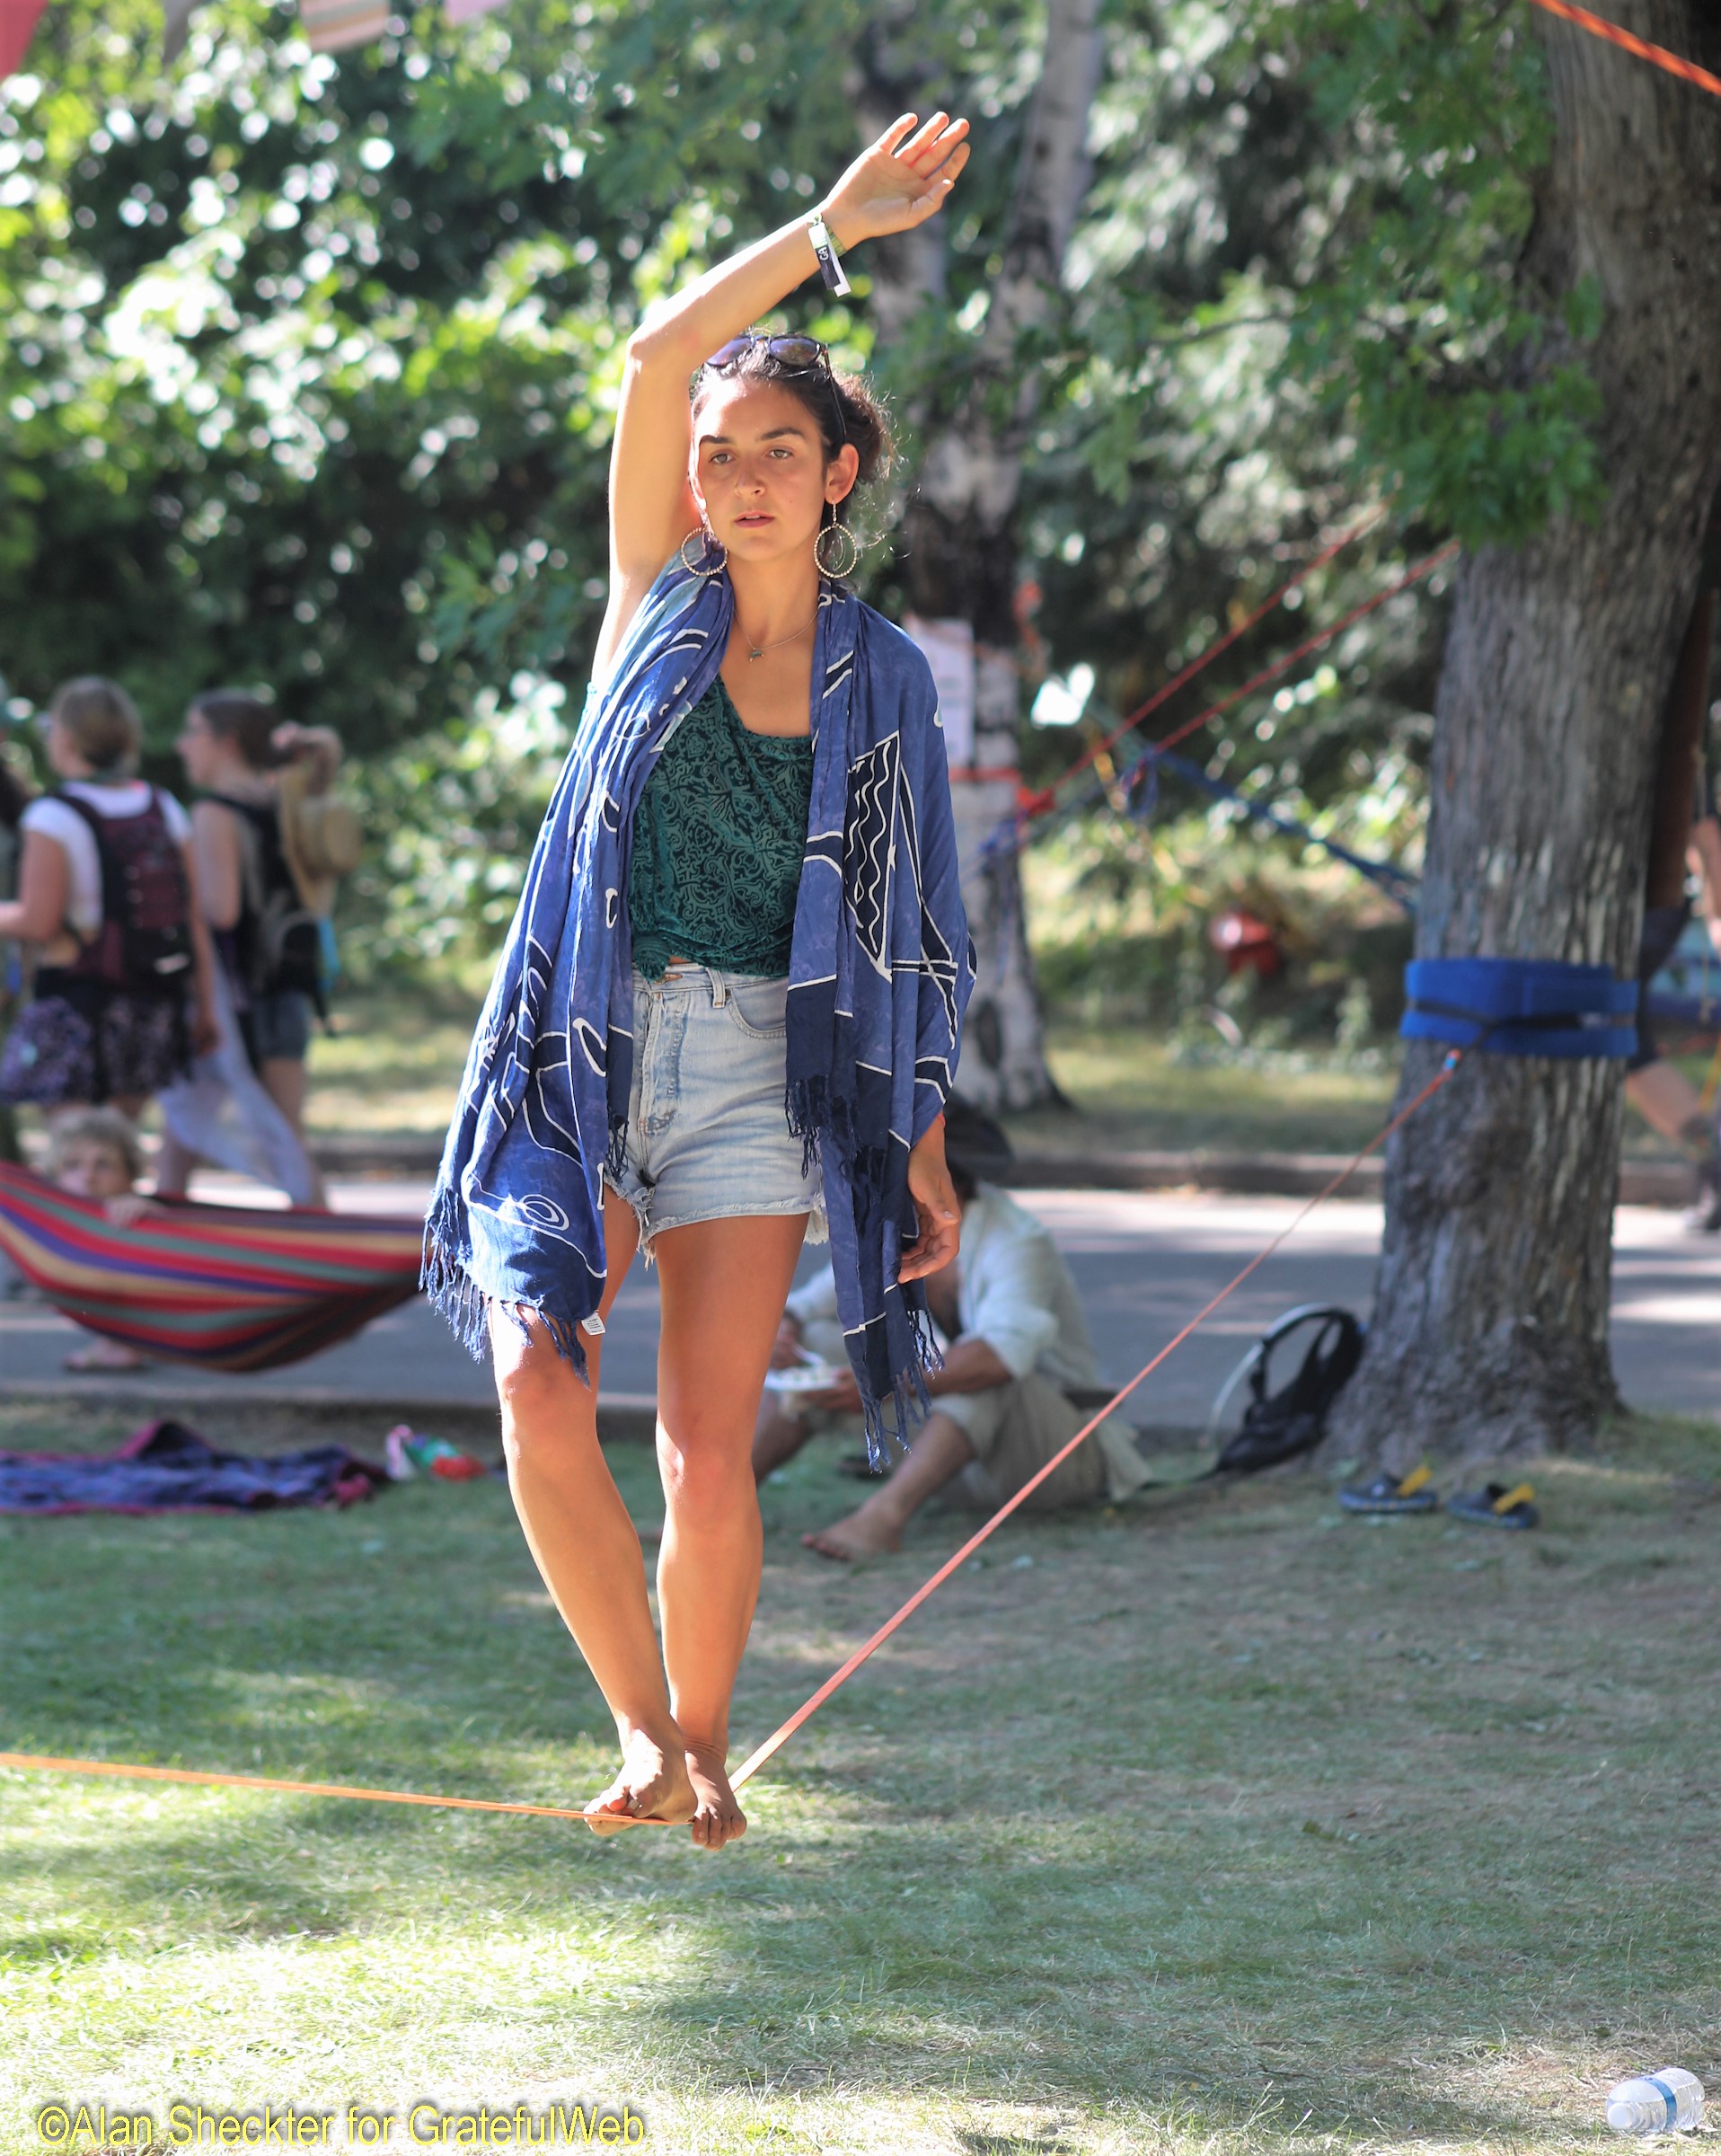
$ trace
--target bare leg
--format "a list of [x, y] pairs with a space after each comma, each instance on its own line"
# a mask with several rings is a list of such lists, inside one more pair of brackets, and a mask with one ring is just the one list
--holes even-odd
[[767, 1392], [763, 1396], [753, 1438], [752, 1465], [755, 1481], [761, 1481], [772, 1471], [795, 1456], [807, 1442], [811, 1433], [808, 1418], [788, 1412]]
[[1696, 1089], [1675, 1065], [1657, 1061], [1628, 1074], [1626, 1083], [1627, 1098], [1657, 1133], [1702, 1153], [1713, 1145], [1713, 1131]]
[[698, 1804], [693, 1837], [713, 1850], [745, 1832], [746, 1821], [726, 1774], [730, 1698], [758, 1594], [763, 1537], [750, 1451], [763, 1381], [806, 1225], [805, 1215], [719, 1219], [667, 1232], [655, 1241], [664, 1304], [658, 1376], [658, 1455], [666, 1498], [666, 1521], [658, 1567], [658, 1604], [670, 1697]]
[[[301, 1058], [272, 1057], [262, 1060], [259, 1074], [260, 1082], [296, 1134], [303, 1138], [304, 1109], [308, 1088], [307, 1066]], [[312, 1203], [320, 1207], [327, 1203], [321, 1176], [313, 1164], [314, 1184]]]
[[850, 1560], [896, 1551], [900, 1547], [903, 1531], [914, 1512], [975, 1457], [966, 1433], [952, 1418], [933, 1410], [887, 1482], [852, 1513], [828, 1528], [803, 1535], [805, 1545], [825, 1556]]
[[96, 1335], [93, 1345], [69, 1353], [63, 1359], [63, 1368], [76, 1373], [112, 1371], [131, 1371], [149, 1367], [147, 1359], [137, 1350], [124, 1343]]
[[1679, 1069], [1658, 1060], [1628, 1074], [1626, 1084], [1628, 1099], [1655, 1131], [1679, 1143], [1695, 1162], [1697, 1172], [1693, 1203], [1684, 1216], [1684, 1225], [1690, 1231], [1712, 1234], [1721, 1231], [1721, 1154], [1717, 1151], [1717, 1134], [1712, 1116], [1704, 1110], [1699, 1095]]
[[[592, 1385], [583, 1383], [536, 1321], [525, 1336], [511, 1316], [491, 1308], [490, 1332], [510, 1485], [518, 1516], [538, 1569], [614, 1717], [622, 1751], [622, 1772], [587, 1809], [596, 1823], [604, 1813], [684, 1820], [695, 1813], [680, 1733], [672, 1716], [650, 1613], [640, 1542], [599, 1448], [595, 1414], [602, 1343], [594, 1337], [586, 1341]], [[624, 1200], [605, 1192], [605, 1224], [609, 1270], [599, 1313], [606, 1317], [638, 1245], [637, 1222]]]

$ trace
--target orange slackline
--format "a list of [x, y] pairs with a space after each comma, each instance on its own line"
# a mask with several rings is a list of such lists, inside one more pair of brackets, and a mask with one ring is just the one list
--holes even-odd
[[[838, 1669], [747, 1758], [731, 1782], [738, 1789], [800, 1729], [823, 1703], [965, 1562], [1057, 1467], [1290, 1237], [1312, 1212], [1338, 1190], [1363, 1161], [1373, 1153], [1452, 1077], [1465, 1052], [1450, 1050], [1436, 1075], [1130, 1381], [961, 1547]], [[685, 1824], [556, 1807], [110, 1762], [0, 1752], [0, 1770], [93, 1774], [122, 1779], [261, 1790], [340, 1799], [401, 1804], [633, 1826]]]
[[[1434, 1078], [1129, 1382], [963, 1545], [746, 1761], [731, 1782], [736, 1789], [743, 1786], [1078, 1447], [1125, 1401], [1326, 1201], [1452, 1075], [1465, 1051], [1453, 1049]], [[560, 1819], [589, 1824], [596, 1817], [617, 1825], [659, 1825], [678, 1823], [554, 1807], [105, 1762], [0, 1752], [0, 1769], [84, 1774]], [[1721, 77], [1565, 0], [1533, 0], [1533, 4], [1713, 94], [1721, 95]], [[1365, 523], [1347, 532], [1245, 620], [1176, 676], [1063, 776], [1071, 776], [1141, 721], [1306, 579], [1367, 528]], [[1455, 541], [1420, 563], [1399, 581], [1169, 735], [1159, 747], [1181, 739], [1457, 552]]]
[[331, 1785], [267, 1777], [0, 1752], [0, 1769], [79, 1773], [203, 1786], [268, 1790], [309, 1796], [538, 1816], [587, 1822], [595, 1817], [615, 1818], [622, 1825], [666, 1825], [670, 1822], [617, 1815], [591, 1815], [580, 1810], [525, 1803], [390, 1790], [348, 1785]]
[[1721, 95], [1721, 76], [1641, 38], [1567, 0], [1533, 0], [1533, 4], [1656, 66], [1713, 94]]

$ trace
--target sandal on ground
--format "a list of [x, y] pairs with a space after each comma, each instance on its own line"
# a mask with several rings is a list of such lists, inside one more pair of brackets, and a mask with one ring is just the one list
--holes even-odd
[[1540, 1515], [1533, 1501], [1532, 1485], [1522, 1482], [1509, 1487], [1500, 1483], [1489, 1483], [1483, 1489], [1456, 1493], [1447, 1500], [1446, 1510], [1454, 1516], [1476, 1524], [1510, 1530], [1525, 1531], [1537, 1525]]
[[1384, 1472], [1367, 1483], [1346, 1487], [1338, 1492], [1338, 1503], [1344, 1510], [1359, 1514], [1422, 1514], [1439, 1509], [1440, 1498], [1432, 1485], [1432, 1472], [1425, 1462], [1401, 1478]]

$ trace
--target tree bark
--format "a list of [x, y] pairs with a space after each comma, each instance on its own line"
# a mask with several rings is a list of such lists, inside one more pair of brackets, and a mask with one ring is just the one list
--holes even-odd
[[[966, 1023], [958, 1083], [968, 1096], [987, 1109], [1026, 1107], [1057, 1097], [1045, 1062], [1041, 1015], [1024, 928], [1019, 872], [1014, 851], [986, 853], [984, 842], [1016, 808], [1019, 696], [1016, 662], [1017, 509], [1022, 458], [1037, 396], [1034, 369], [1022, 366], [1021, 338], [1048, 317], [1061, 277], [1064, 250], [1088, 183], [1087, 124], [1104, 57], [1099, 0], [1048, 0], [1040, 75], [1029, 109], [1010, 222], [968, 381], [953, 413], [929, 435], [902, 528], [900, 570], [910, 610], [926, 622], [966, 624], [974, 638], [973, 729], [965, 757], [953, 760], [952, 788], [965, 900], [977, 952], [978, 977]], [[934, 224], [882, 253], [878, 291], [885, 340], [914, 306], [943, 295], [942, 234]]]
[[[1597, 278], [1606, 305], [1603, 332], [1585, 354], [1605, 399], [1597, 435], [1610, 494], [1598, 521], [1563, 517], [1522, 550], [1478, 552], [1461, 568], [1436, 705], [1427, 860], [1417, 925], [1417, 955], [1504, 955], [1606, 964], [1621, 978], [1635, 972], [1659, 729], [1699, 573], [1703, 532], [1721, 474], [1721, 104], [1566, 24], [1544, 31], [1558, 136], [1520, 276], [1550, 314], [1581, 277]], [[1339, 1403], [1328, 1452], [1374, 1458], [1399, 1471], [1426, 1452], [1487, 1455], [1580, 1442], [1617, 1402], [1608, 1345], [1611, 1221], [1621, 1140], [1621, 1065], [1471, 1054], [1387, 1150], [1386, 1230], [1364, 1365]], [[1697, 0], [1621, 0], [1610, 13], [1639, 34], [1715, 66], [1721, 27]], [[1405, 1103], [1435, 1074], [1443, 1050], [1409, 1043], [1399, 1095]]]

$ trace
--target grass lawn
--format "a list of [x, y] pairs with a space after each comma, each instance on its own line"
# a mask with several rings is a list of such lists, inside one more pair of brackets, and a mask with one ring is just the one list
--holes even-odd
[[[1721, 1432], [1665, 1420], [1620, 1428], [1604, 1456], [1538, 1471], [1544, 1527], [1518, 1538], [1431, 1521], [1345, 1521], [1316, 1476], [1150, 1499], [1133, 1510], [1007, 1527], [766, 1770], [745, 1842], [717, 1859], [649, 1830], [603, 1842], [561, 1824], [0, 1772], [0, 2151], [39, 2149], [30, 2121], [47, 2099], [247, 2105], [631, 2099], [649, 2121], [645, 2147], [677, 2152], [940, 2152], [953, 2156], [1600, 2145], [1600, 2092], [1627, 2069], [1718, 2064], [1715, 1642], [1721, 1621]], [[499, 1483], [401, 1489], [340, 1515], [0, 1521], [4, 1747], [566, 1802], [599, 1787], [610, 1757], [601, 1708], [537, 1586]], [[927, 1518], [903, 1556], [848, 1574], [804, 1554], [794, 1533], [852, 1496], [824, 1454], [768, 1488], [764, 1597], [737, 1704], [737, 1745], [763, 1736], [951, 1546], [956, 1523]], [[114, 1428], [15, 1407], [0, 1413], [0, 1443], [108, 1442]], [[649, 1459], [624, 1450], [615, 1466], [640, 1517], [655, 1515]]]
[[[1079, 1112], [1039, 1111], [1009, 1119], [1019, 1151], [1069, 1153], [1139, 1150], [1349, 1152], [1361, 1146], [1384, 1122], [1397, 1078], [1392, 1071], [1370, 1071], [1312, 1056], [1267, 1058], [1260, 1063], [1179, 1061], [1161, 1038], [1132, 1028], [1088, 1029], [1055, 1024], [1048, 1036], [1048, 1059], [1055, 1080]], [[439, 1140], [447, 1126], [477, 1008], [456, 995], [438, 1003], [387, 989], [345, 995], [339, 1005], [339, 1032], [313, 1042], [309, 1124], [317, 1135], [417, 1135]], [[1634, 1115], [1628, 1115], [1627, 1150], [1662, 1156], [1672, 1150]], [[1702, 1082], [1707, 1056], [1682, 1059], [1695, 1083]]]
[[1149, 1150], [1331, 1152], [1355, 1150], [1372, 1136], [1388, 1117], [1397, 1071], [1365, 1071], [1312, 1057], [1277, 1059], [1264, 1065], [1229, 1061], [1189, 1062], [1176, 1058], [1164, 1040], [1138, 1029], [1054, 1028], [1047, 1037], [1048, 1060], [1054, 1077], [1079, 1112], [1041, 1110], [1009, 1118], [1018, 1150], [1049, 1153]]
[[336, 1032], [314, 1034], [309, 1058], [311, 1082], [307, 1122], [314, 1135], [420, 1135], [440, 1138], [446, 1129], [478, 1012], [478, 1003], [454, 994], [440, 1002], [385, 988], [343, 993], [336, 1002]]

